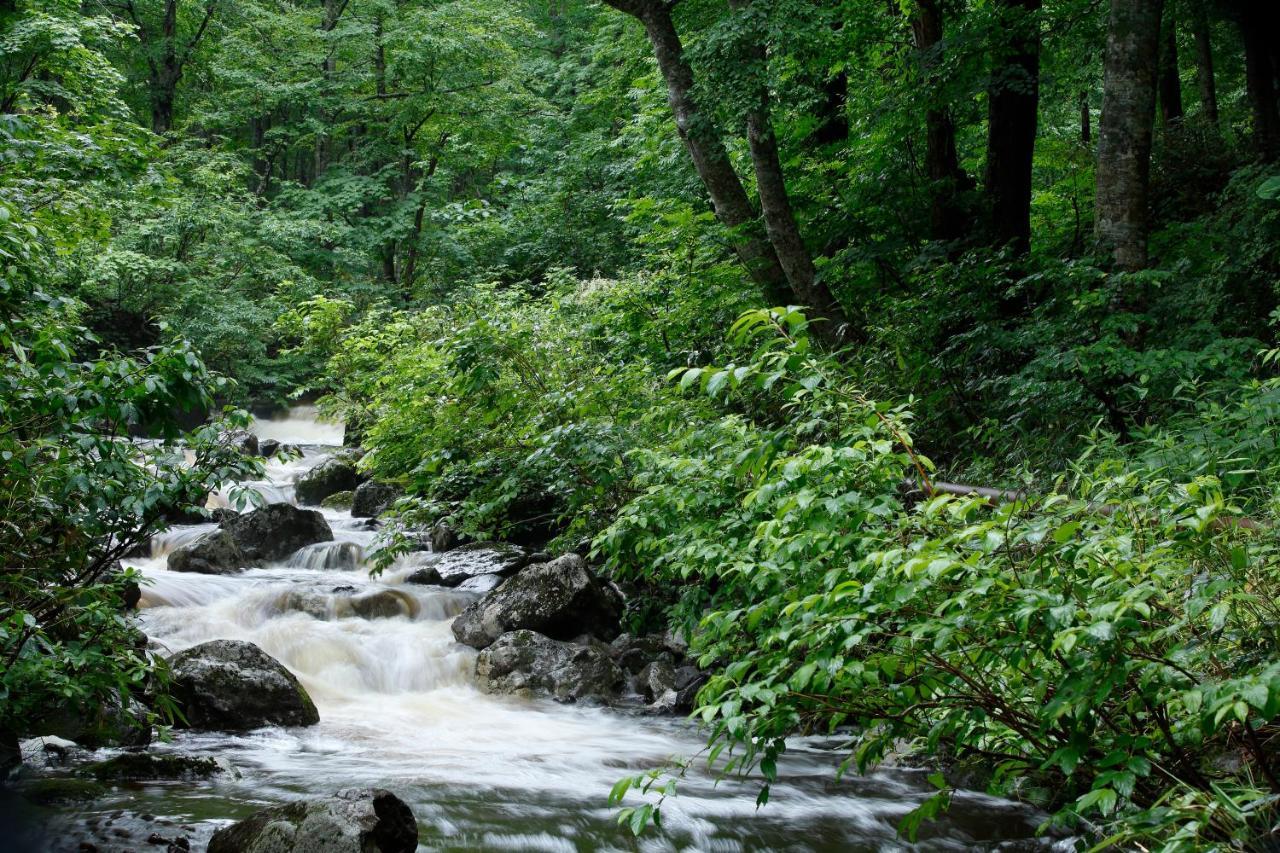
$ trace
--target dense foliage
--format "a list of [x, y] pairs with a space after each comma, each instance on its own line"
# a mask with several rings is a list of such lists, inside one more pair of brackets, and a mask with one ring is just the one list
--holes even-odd
[[[1039, 804], [1087, 842], [1170, 850], [1262, 849], [1280, 833], [1280, 611], [1277, 325], [1280, 321], [1280, 21], [1265, 0], [700, 0], [319, 2], [18, 0], [0, 7], [0, 337], [5, 346], [0, 401], [0, 540], [5, 546], [3, 732], [53, 693], [83, 705], [126, 699], [150, 670], [117, 606], [123, 582], [109, 565], [171, 507], [189, 504], [242, 467], [209, 426], [175, 443], [178, 410], [240, 404], [269, 408], [305, 394], [343, 417], [371, 475], [406, 488], [396, 511], [405, 530], [444, 520], [469, 535], [588, 549], [627, 591], [633, 628], [682, 627], [713, 677], [699, 699], [715, 766], [763, 779], [762, 804], [787, 739], [817, 731], [848, 737], [850, 768], [895, 758], [938, 763], [940, 792], [902, 826], [909, 837], [962, 782]], [[935, 479], [1021, 490], [1003, 503], [934, 492]], [[658, 772], [619, 785], [667, 796], [676, 783]], [[661, 808], [628, 803], [622, 816], [640, 831]], [[152, 445], [122, 440], [150, 428], [173, 440]]]

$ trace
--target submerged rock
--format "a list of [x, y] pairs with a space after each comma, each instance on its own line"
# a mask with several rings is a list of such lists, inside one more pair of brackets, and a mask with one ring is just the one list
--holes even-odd
[[186, 718], [185, 727], [207, 730], [243, 731], [267, 725], [313, 725], [319, 721], [318, 712], [307, 692], [288, 669], [257, 646], [248, 642], [232, 640], [213, 640], [175, 654], [169, 661], [172, 694]]
[[249, 562], [247, 557], [237, 544], [231, 533], [220, 528], [203, 535], [189, 544], [175, 549], [168, 556], [167, 565], [169, 570], [177, 572], [192, 572], [204, 574], [228, 574], [240, 572]]
[[616, 636], [623, 606], [620, 594], [610, 585], [600, 580], [588, 570], [583, 559], [575, 554], [568, 554], [550, 562], [531, 566], [467, 608], [453, 623], [452, 630], [458, 641], [476, 648], [484, 648], [508, 631], [530, 629], [553, 639], [567, 640], [586, 634], [608, 640]]
[[601, 648], [554, 640], [530, 630], [518, 630], [502, 635], [480, 653], [476, 665], [476, 674], [482, 689], [491, 693], [531, 696], [548, 695], [562, 702], [590, 699], [604, 702], [615, 698], [625, 683], [623, 673]]
[[351, 509], [353, 517], [360, 518], [376, 517], [390, 507], [401, 495], [400, 489], [391, 485], [374, 481], [369, 481], [361, 484], [355, 490]]
[[319, 511], [302, 509], [287, 503], [274, 503], [224, 521], [221, 528], [229, 533], [249, 564], [283, 560], [302, 547], [319, 542], [333, 541], [333, 532]]
[[295, 494], [299, 503], [312, 505], [319, 504], [326, 498], [336, 493], [355, 490], [362, 480], [353, 460], [344, 456], [334, 456], [300, 475], [295, 484]]
[[216, 831], [208, 846], [208, 853], [412, 853], [418, 846], [417, 823], [409, 806], [389, 791], [375, 788], [340, 790], [332, 797], [295, 802], [262, 810], [237, 823]]

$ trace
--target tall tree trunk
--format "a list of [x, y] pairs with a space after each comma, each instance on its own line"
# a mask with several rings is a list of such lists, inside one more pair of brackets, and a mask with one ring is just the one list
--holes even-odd
[[1269, 162], [1280, 157], [1280, 111], [1277, 104], [1276, 76], [1278, 71], [1272, 55], [1273, 41], [1277, 36], [1274, 26], [1280, 25], [1279, 16], [1274, 8], [1264, 7], [1263, 2], [1245, 2], [1241, 10], [1240, 25], [1245, 52], [1246, 87], [1252, 114], [1255, 148], [1262, 159]]
[[931, 182], [930, 203], [931, 236], [936, 240], [951, 241], [964, 236], [965, 216], [958, 199], [958, 192], [970, 184], [969, 176], [959, 167], [956, 145], [956, 131], [950, 111], [936, 102], [936, 91], [939, 86], [938, 74], [944, 36], [944, 18], [937, 0], [917, 0], [911, 23], [915, 45], [929, 103], [925, 113], [926, 131], [926, 172]]
[[1008, 39], [996, 46], [988, 95], [988, 134], [985, 190], [991, 204], [993, 238], [998, 246], [1010, 246], [1020, 255], [1030, 250], [1031, 228], [1030, 222], [1033, 158], [1038, 119], [1040, 47], [1038, 11], [1042, 0], [998, 0], [1002, 19], [1001, 31]]
[[[744, 52], [756, 90], [754, 103], [745, 116], [748, 142], [766, 231], [791, 289], [809, 309], [814, 334], [829, 345], [838, 346], [844, 342], [850, 330], [842, 308], [825, 283], [819, 279], [810, 253], [799, 230], [787, 191], [775, 134], [771, 123], [766, 48], [761, 36], [753, 35]], [[728, 0], [729, 7], [741, 15], [751, 15], [751, 0]]]
[[670, 8], [664, 0], [604, 0], [608, 5], [639, 20], [644, 26], [668, 90], [668, 99], [679, 135], [709, 196], [718, 219], [733, 232], [733, 248], [753, 279], [773, 304], [787, 304], [795, 299], [774, 249], [758, 230], [756, 213], [735, 170], [712, 118], [702, 113], [693, 95], [693, 73], [684, 56], [682, 44], [670, 15]]
[[1148, 189], [1156, 94], [1156, 71], [1163, 0], [1111, 0], [1105, 53], [1103, 106], [1099, 128], [1095, 235], [1100, 249], [1110, 254], [1118, 268], [1129, 270], [1141, 269], [1147, 265]]
[[1092, 144], [1092, 123], [1089, 92], [1085, 91], [1081, 91], [1079, 100], [1080, 108], [1080, 125], [1081, 129], [1080, 136], [1083, 145], [1088, 146]]
[[849, 135], [850, 127], [847, 110], [848, 75], [842, 71], [823, 82], [823, 101], [820, 108], [819, 123], [812, 135], [813, 142], [819, 145], [829, 145], [847, 140]]
[[1173, 3], [1166, 3], [1162, 28], [1162, 42], [1159, 71], [1159, 98], [1162, 123], [1167, 126], [1181, 121], [1184, 115], [1178, 58], [1176, 17]]
[[1196, 47], [1196, 76], [1202, 113], [1205, 119], [1216, 128], [1219, 124], [1219, 116], [1211, 34], [1206, 4], [1207, 0], [1189, 0], [1190, 22]]

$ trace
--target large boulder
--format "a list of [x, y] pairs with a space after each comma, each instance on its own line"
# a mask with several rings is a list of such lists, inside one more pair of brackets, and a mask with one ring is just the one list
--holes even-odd
[[343, 789], [331, 797], [295, 802], [262, 810], [239, 822], [219, 830], [213, 836], [207, 848], [208, 853], [412, 853], [418, 846], [417, 823], [408, 805], [387, 790], [373, 789]]
[[578, 554], [567, 554], [552, 561], [528, 567], [470, 606], [453, 622], [452, 629], [458, 641], [476, 648], [484, 648], [508, 631], [530, 629], [553, 639], [568, 640], [585, 634], [608, 640], [616, 636], [623, 607], [621, 595], [610, 585], [595, 577]]
[[313, 725], [320, 720], [314, 704], [304, 688], [282, 664], [252, 643], [233, 640], [213, 640], [175, 654], [169, 661], [171, 693], [184, 714], [186, 727], [205, 730], [242, 731], [268, 725]]
[[346, 456], [334, 456], [305, 472], [295, 481], [295, 496], [300, 504], [318, 505], [326, 498], [336, 493], [346, 491], [353, 491], [362, 483], [362, 478], [357, 469], [354, 460]]
[[352, 516], [358, 518], [368, 518], [377, 517], [387, 509], [400, 497], [401, 493], [397, 487], [387, 484], [374, 481], [367, 481], [358, 486], [355, 490], [351, 508]]
[[224, 432], [221, 438], [223, 443], [234, 447], [247, 456], [257, 456], [259, 452], [259, 437], [247, 430], [238, 429]]
[[554, 640], [530, 630], [518, 630], [502, 635], [480, 653], [476, 665], [476, 674], [480, 686], [485, 692], [526, 696], [550, 696], [561, 702], [584, 700], [608, 701], [616, 698], [624, 683], [624, 675], [602, 648]]
[[266, 458], [275, 456], [281, 449], [281, 442], [275, 439], [262, 439], [259, 443], [259, 455]]
[[306, 545], [333, 540], [332, 530], [319, 511], [302, 509], [286, 503], [275, 503], [223, 521], [222, 526], [233, 538], [249, 564], [283, 560]]
[[192, 572], [206, 574], [229, 574], [241, 571], [250, 562], [231, 533], [224, 529], [219, 528], [201, 536], [189, 544], [177, 548], [168, 555], [167, 563], [169, 570], [177, 572]]

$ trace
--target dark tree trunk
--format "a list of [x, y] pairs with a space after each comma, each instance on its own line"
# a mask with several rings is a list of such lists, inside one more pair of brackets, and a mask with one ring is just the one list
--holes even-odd
[[1167, 3], [1164, 15], [1159, 73], [1159, 98], [1162, 123], [1166, 125], [1174, 124], [1182, 120], [1184, 114], [1178, 58], [1176, 17], [1172, 3]]
[[[1276, 77], [1278, 69], [1273, 59], [1273, 42], [1278, 36], [1274, 27], [1280, 24], [1280, 16], [1275, 9], [1264, 6], [1263, 0], [1242, 4], [1239, 21], [1245, 52], [1246, 87], [1252, 114], [1255, 147], [1259, 156], [1267, 162], [1280, 157], [1280, 112], [1277, 105]], [[1264, 0], [1268, 4], [1273, 0]]]
[[812, 135], [813, 142], [819, 145], [829, 145], [848, 140], [850, 128], [847, 113], [848, 78], [846, 72], [840, 72], [824, 82], [823, 89], [824, 98], [820, 110], [819, 123]]
[[1107, 252], [1120, 269], [1137, 270], [1147, 266], [1148, 190], [1156, 92], [1156, 70], [1159, 52], [1162, 0], [1111, 0], [1104, 64], [1104, 88], [1102, 113], [1099, 127], [1095, 234], [1100, 251]]
[[1020, 255], [1030, 250], [1031, 227], [1030, 222], [1033, 158], [1038, 119], [1040, 44], [1038, 11], [1042, 0], [997, 0], [1003, 17], [1001, 31], [1008, 38], [995, 46], [991, 81], [988, 92], [988, 134], [986, 176], [986, 191], [992, 210], [992, 236], [997, 246], [1010, 246]]
[[[746, 45], [744, 56], [757, 89], [754, 105], [746, 113], [747, 136], [766, 231], [792, 291], [809, 310], [812, 329], [817, 337], [829, 345], [838, 346], [844, 343], [849, 331], [849, 325], [842, 308], [825, 283], [819, 279], [810, 253], [799, 230], [787, 191], [777, 143], [770, 116], [766, 49], [762, 38], [756, 37]], [[730, 7], [739, 13], [750, 13], [751, 0], [728, 0]]]
[[683, 47], [670, 15], [670, 7], [662, 0], [604, 0], [608, 5], [638, 19], [644, 26], [668, 90], [668, 99], [679, 135], [709, 196], [718, 219], [734, 233], [734, 249], [750, 275], [773, 305], [786, 304], [795, 300], [774, 249], [759, 232], [756, 213], [733, 166], [713, 120], [701, 112], [693, 95], [693, 74], [683, 54]]
[[1190, 22], [1196, 47], [1196, 76], [1202, 113], [1206, 121], [1216, 127], [1219, 123], [1216, 83], [1212, 48], [1211, 33], [1205, 0], [1189, 0]]
[[1081, 142], [1086, 146], [1092, 145], [1092, 124], [1089, 93], [1085, 91], [1080, 93], [1080, 112]]
[[926, 132], [926, 171], [931, 183], [930, 206], [931, 235], [935, 240], [952, 241], [964, 236], [965, 216], [958, 199], [959, 191], [970, 186], [970, 178], [959, 166], [956, 145], [956, 130], [949, 110], [936, 103], [936, 91], [939, 85], [937, 70], [941, 64], [944, 33], [944, 19], [937, 0], [917, 0], [915, 13], [910, 21], [929, 104], [925, 112]]

